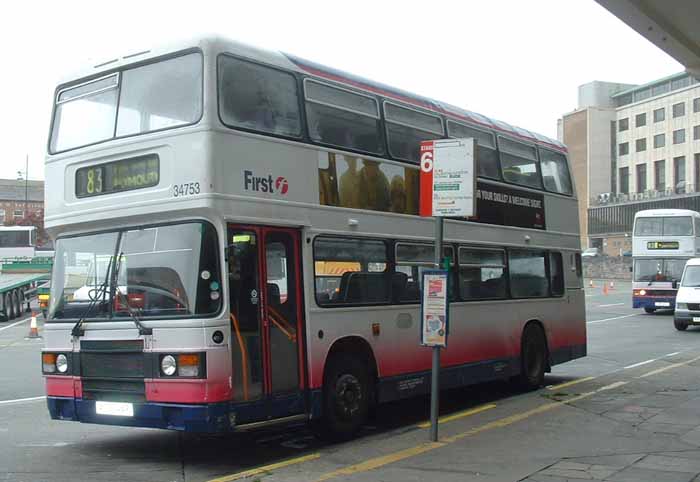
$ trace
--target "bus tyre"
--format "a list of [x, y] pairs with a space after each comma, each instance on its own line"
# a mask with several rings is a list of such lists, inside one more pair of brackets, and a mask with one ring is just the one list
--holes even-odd
[[646, 313], [651, 314], [655, 312], [656, 310], [653, 308], [645, 307], [644, 310]]
[[544, 381], [544, 376], [547, 364], [547, 354], [545, 338], [541, 328], [537, 325], [531, 324], [525, 328], [521, 344], [521, 372], [518, 381], [519, 386], [525, 390], [534, 390], [540, 387]]
[[688, 328], [688, 324], [674, 319], [674, 327], [679, 331], [684, 331]]
[[366, 422], [369, 410], [370, 400], [369, 380], [368, 369], [365, 363], [346, 354], [335, 356], [329, 361], [324, 378], [323, 397], [323, 419], [319, 435], [323, 438], [334, 440], [347, 440], [356, 434]]

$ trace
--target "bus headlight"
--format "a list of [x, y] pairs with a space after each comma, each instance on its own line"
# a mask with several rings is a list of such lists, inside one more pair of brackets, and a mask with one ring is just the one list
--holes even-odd
[[642, 289], [639, 291], [639, 295], [641, 296], [645, 296], [646, 294], [646, 290]]
[[676, 303], [676, 309], [679, 309], [684, 310], [688, 309], [687, 303]]
[[62, 374], [67, 372], [68, 368], [68, 360], [65, 354], [57, 354], [55, 363], [57, 371]]
[[172, 355], [165, 355], [161, 360], [161, 370], [163, 374], [167, 376], [171, 376], [175, 374], [177, 370], [177, 363], [175, 359]]

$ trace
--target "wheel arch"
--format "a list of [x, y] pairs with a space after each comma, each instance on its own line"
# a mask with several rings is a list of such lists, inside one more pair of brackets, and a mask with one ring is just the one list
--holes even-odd
[[545, 359], [547, 363], [546, 369], [547, 373], [551, 371], [552, 362], [551, 357], [551, 352], [549, 346], [549, 339], [547, 330], [544, 324], [541, 320], [535, 318], [529, 320], [525, 323], [521, 332], [520, 343], [520, 355], [522, 358], [522, 347], [524, 339], [525, 332], [531, 327], [537, 327], [542, 333], [544, 340], [546, 355]]
[[375, 382], [378, 380], [379, 372], [377, 361], [372, 348], [367, 340], [360, 336], [354, 335], [350, 335], [338, 339], [333, 342], [328, 351], [323, 366], [323, 371], [321, 379], [324, 379], [329, 362], [336, 356], [344, 354], [360, 355], [366, 363]]

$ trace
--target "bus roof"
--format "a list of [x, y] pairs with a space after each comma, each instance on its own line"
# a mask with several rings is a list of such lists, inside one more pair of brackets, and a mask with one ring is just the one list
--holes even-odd
[[700, 265], [700, 258], [692, 258], [687, 261], [686, 265], [691, 265], [695, 266]]
[[91, 68], [85, 69], [64, 80], [56, 91], [61, 89], [65, 84], [100, 76], [128, 65], [137, 64], [165, 55], [192, 48], [199, 48], [206, 54], [216, 54], [226, 52], [283, 68], [347, 85], [450, 117], [458, 121], [462, 121], [525, 141], [560, 151], [566, 152], [566, 146], [557, 140], [450, 104], [414, 94], [377, 82], [299, 58], [293, 55], [263, 49], [217, 36], [203, 36], [188, 40], [169, 43], [159, 47], [135, 52], [129, 52], [121, 57], [116, 56], [96, 64]]
[[685, 216], [700, 217], [700, 213], [691, 210], [681, 209], [653, 209], [649, 210], [638, 211], [635, 215], [635, 218], [642, 217], [653, 217], [657, 216], [662, 217]]

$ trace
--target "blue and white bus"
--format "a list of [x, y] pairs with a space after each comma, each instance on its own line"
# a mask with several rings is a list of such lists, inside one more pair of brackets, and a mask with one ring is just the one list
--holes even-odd
[[633, 308], [644, 308], [647, 313], [652, 313], [657, 310], [674, 310], [678, 283], [681, 278], [686, 261], [700, 253], [700, 244], [698, 240], [700, 233], [700, 213], [691, 210], [675, 209], [656, 209], [640, 211], [635, 215], [633, 235]]

